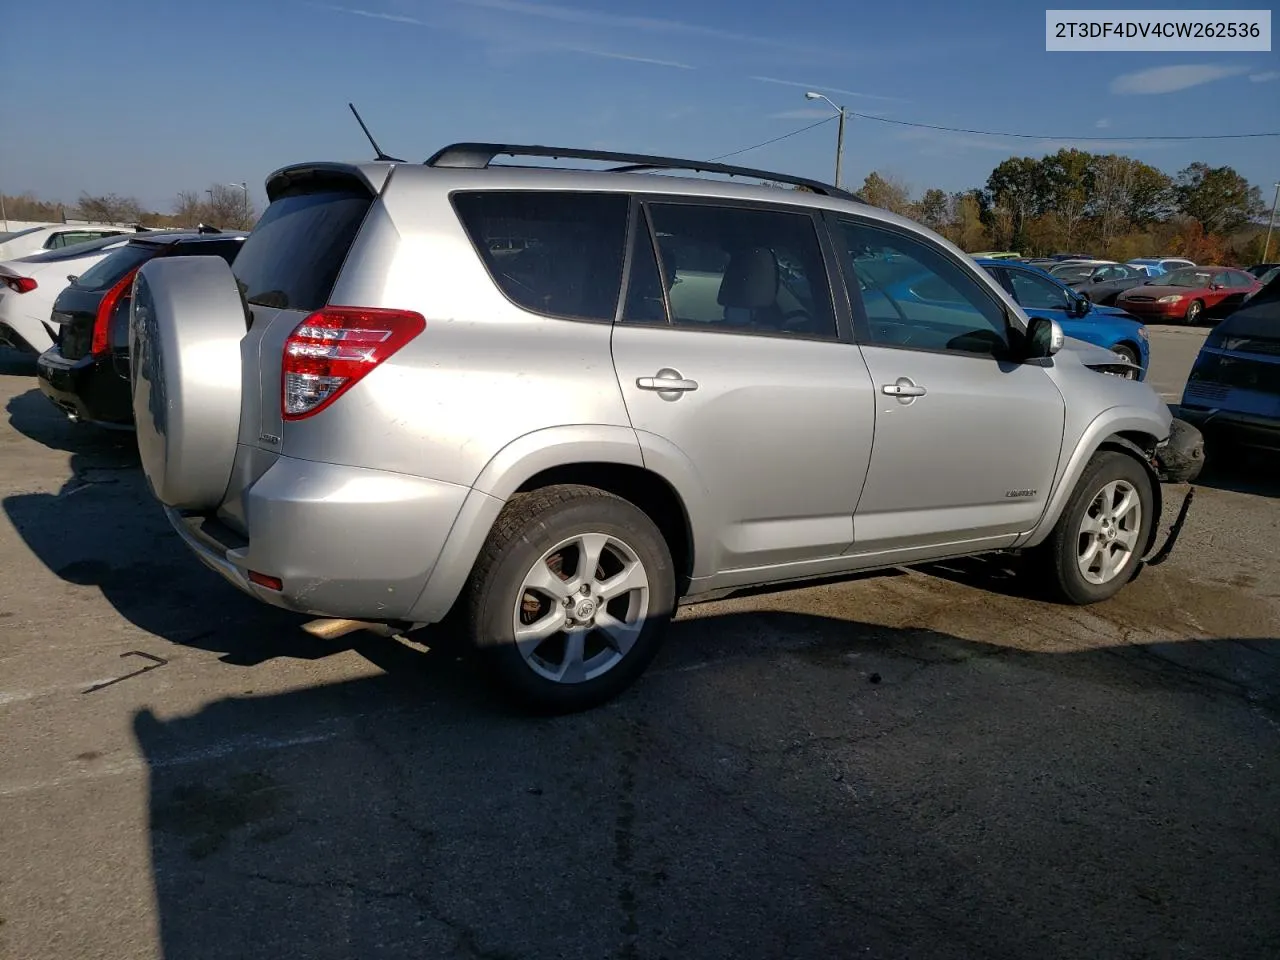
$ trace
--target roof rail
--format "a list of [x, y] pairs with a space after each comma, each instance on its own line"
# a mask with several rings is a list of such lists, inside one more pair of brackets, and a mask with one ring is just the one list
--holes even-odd
[[575, 148], [472, 142], [462, 142], [443, 147], [424, 162], [427, 167], [485, 169], [499, 156], [530, 157], [602, 161], [621, 164], [608, 172], [628, 172], [678, 170], [746, 177], [804, 187], [820, 195], [861, 202], [860, 197], [825, 182], [781, 173], [712, 162], [628, 153]]

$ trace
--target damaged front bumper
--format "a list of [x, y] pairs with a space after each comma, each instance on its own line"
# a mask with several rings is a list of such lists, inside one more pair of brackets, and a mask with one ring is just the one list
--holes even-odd
[[[1192, 483], [1199, 475], [1205, 463], [1204, 438], [1199, 429], [1186, 421], [1174, 418], [1168, 439], [1159, 444], [1152, 459], [1152, 465], [1162, 483]], [[1195, 492], [1194, 486], [1187, 492], [1166, 538], [1165, 543], [1143, 560], [1142, 566], [1151, 567], [1160, 565], [1168, 559], [1183, 529]]]
[[1153, 464], [1161, 481], [1167, 483], [1191, 483], [1198, 477], [1205, 463], [1205, 443], [1203, 434], [1196, 426], [1182, 419], [1174, 418], [1171, 425], [1170, 436], [1156, 448]]

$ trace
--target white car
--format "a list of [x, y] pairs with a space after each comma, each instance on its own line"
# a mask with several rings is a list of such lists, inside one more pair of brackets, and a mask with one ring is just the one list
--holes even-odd
[[91, 225], [56, 224], [42, 227], [33, 227], [7, 234], [0, 234], [0, 261], [12, 260], [50, 250], [57, 250], [110, 236], [131, 235], [138, 231], [136, 227], [125, 225], [95, 224]]
[[131, 231], [120, 235], [100, 237], [69, 248], [52, 250], [0, 263], [0, 342], [24, 352], [39, 354], [53, 346], [53, 334], [50, 319], [53, 304], [59, 293], [69, 285], [71, 277], [80, 275], [138, 234]]

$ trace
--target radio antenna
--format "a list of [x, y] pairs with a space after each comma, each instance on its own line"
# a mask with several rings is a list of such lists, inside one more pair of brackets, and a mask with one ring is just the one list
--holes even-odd
[[354, 104], [349, 102], [348, 106], [356, 119], [373, 148], [375, 152], [375, 159], [379, 161], [408, 162], [388, 155], [383, 152], [379, 146], [358, 112]]

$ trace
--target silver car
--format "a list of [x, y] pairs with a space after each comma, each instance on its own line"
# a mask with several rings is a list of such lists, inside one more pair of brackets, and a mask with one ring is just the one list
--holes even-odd
[[[1172, 430], [1169, 409], [1147, 384], [1108, 374], [1120, 357], [1064, 338], [1051, 319], [1031, 319], [962, 251], [924, 228], [820, 183], [761, 173], [804, 190], [656, 174], [656, 168], [762, 173], [685, 161], [561, 149], [459, 144], [425, 162], [299, 163], [268, 177], [269, 206], [231, 267], [216, 258], [161, 258], [138, 271], [131, 318], [133, 400], [144, 472], [176, 531], [201, 560], [250, 596], [295, 611], [406, 630], [452, 617], [492, 663], [494, 676], [534, 708], [563, 712], [596, 705], [626, 689], [648, 665], [678, 602], [738, 588], [998, 551], [1025, 550], [1060, 598], [1079, 605], [1109, 598], [1134, 576], [1153, 548], [1162, 501], [1156, 465]], [[609, 172], [495, 164], [495, 156], [529, 154], [626, 163]]]

